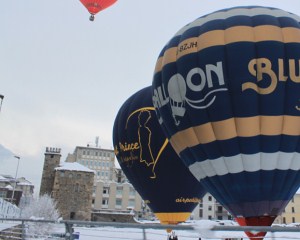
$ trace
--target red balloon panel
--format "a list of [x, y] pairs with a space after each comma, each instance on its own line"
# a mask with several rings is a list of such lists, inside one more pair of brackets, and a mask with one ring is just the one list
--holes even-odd
[[115, 3], [118, 0], [80, 0], [80, 1], [87, 9], [90, 13], [94, 15]]

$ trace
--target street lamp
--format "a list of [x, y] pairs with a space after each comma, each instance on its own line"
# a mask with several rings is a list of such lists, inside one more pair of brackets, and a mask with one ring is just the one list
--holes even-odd
[[0, 104], [0, 112], [1, 110], [2, 104], [4, 97], [5, 96], [0, 94], [1, 103]]
[[18, 156], [13, 156], [18, 159], [18, 160], [15, 176], [15, 183], [13, 189], [11, 201], [13, 203], [15, 189], [17, 181], [17, 177], [19, 165], [20, 157]]

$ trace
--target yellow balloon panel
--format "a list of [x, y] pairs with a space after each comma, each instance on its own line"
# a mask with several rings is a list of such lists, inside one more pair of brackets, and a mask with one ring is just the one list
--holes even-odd
[[185, 222], [189, 217], [191, 213], [189, 212], [180, 212], [170, 213], [166, 212], [168, 213], [155, 213], [156, 217], [160, 220], [161, 224], [177, 224], [181, 222]]

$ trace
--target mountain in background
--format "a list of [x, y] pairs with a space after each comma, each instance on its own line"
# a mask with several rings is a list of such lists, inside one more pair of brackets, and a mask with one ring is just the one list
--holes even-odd
[[4, 146], [0, 144], [0, 162], [1, 162], [6, 159], [8, 158], [12, 158], [14, 155], [14, 153], [8, 149], [4, 147]]

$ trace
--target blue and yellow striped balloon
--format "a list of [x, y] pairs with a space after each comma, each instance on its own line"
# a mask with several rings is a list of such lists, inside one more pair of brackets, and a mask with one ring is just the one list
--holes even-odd
[[199, 18], [180, 29], [162, 50], [156, 64], [152, 87], [153, 101], [160, 124], [175, 150], [193, 174], [211, 193], [214, 197], [236, 217], [239, 223], [249, 225], [270, 225], [278, 214], [280, 214], [300, 186], [300, 116], [300, 17], [279, 9], [264, 7], [252, 6], [250, 7], [239, 7], [218, 11]]

